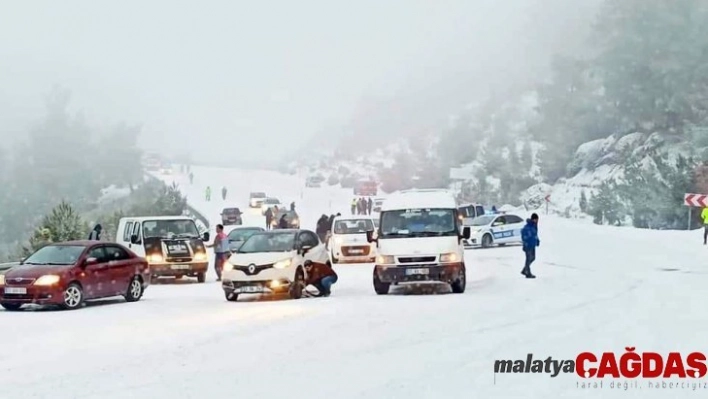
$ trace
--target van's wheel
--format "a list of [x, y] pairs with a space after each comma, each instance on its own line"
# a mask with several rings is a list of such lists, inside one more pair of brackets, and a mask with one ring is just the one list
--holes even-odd
[[205, 283], [206, 279], [206, 274], [205, 272], [201, 272], [197, 274], [197, 279], [198, 283]]
[[143, 285], [141, 280], [138, 276], [134, 276], [129, 285], [128, 290], [124, 296], [127, 302], [136, 302], [140, 300], [143, 294]]
[[331, 253], [331, 255], [332, 263], [337, 264], [339, 263], [339, 259], [335, 257], [333, 253]]
[[492, 246], [493, 242], [492, 236], [489, 234], [485, 234], [482, 238], [482, 243], [481, 243], [483, 248], [488, 248]]
[[466, 286], [466, 268], [463, 266], [457, 279], [451, 284], [451, 288], [452, 292], [457, 294], [464, 293]]
[[71, 283], [64, 291], [62, 295], [63, 299], [62, 308], [68, 310], [72, 310], [77, 309], [83, 305], [84, 299], [84, 294], [82, 288], [79, 284], [75, 283]]
[[233, 302], [237, 302], [238, 298], [238, 294], [234, 293], [225, 293], [225, 297], [227, 301]]
[[22, 304], [14, 303], [0, 303], [0, 306], [9, 311], [16, 311], [21, 309]]
[[298, 268], [296, 272], [295, 280], [290, 286], [289, 291], [289, 295], [291, 299], [299, 299], [303, 296], [304, 282], [304, 274], [302, 269]]
[[375, 269], [374, 268], [373, 277], [373, 283], [374, 289], [377, 295], [387, 295], [389, 292], [390, 287], [390, 283], [386, 283], [382, 282], [377, 274]]

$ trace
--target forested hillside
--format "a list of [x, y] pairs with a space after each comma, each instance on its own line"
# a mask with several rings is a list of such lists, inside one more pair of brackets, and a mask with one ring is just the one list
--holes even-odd
[[519, 205], [523, 202], [539, 203], [527, 190], [552, 193], [554, 210], [568, 216], [581, 212], [591, 215], [599, 223], [631, 223], [638, 227], [661, 228], [680, 228], [686, 225], [682, 199], [685, 192], [708, 192], [702, 166], [708, 159], [708, 2], [700, 0], [604, 0], [582, 48], [570, 54], [557, 54], [552, 58], [550, 78], [537, 81], [534, 85], [498, 94], [460, 110], [449, 112], [456, 115], [449, 124], [416, 132], [402, 151], [388, 156], [396, 162], [378, 172], [385, 185], [391, 189], [448, 185], [450, 167], [469, 168], [471, 176], [462, 183], [463, 194], [479, 201]]

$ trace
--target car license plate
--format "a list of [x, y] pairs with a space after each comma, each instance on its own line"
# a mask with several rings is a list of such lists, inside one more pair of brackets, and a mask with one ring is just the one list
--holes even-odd
[[260, 286], [245, 286], [238, 289], [236, 290], [242, 293], [262, 293], [264, 289]]
[[406, 275], [428, 275], [429, 273], [429, 269], [425, 268], [420, 268], [416, 269], [407, 269], [406, 271]]
[[362, 254], [364, 251], [360, 249], [353, 249], [349, 251], [350, 253], [355, 254]]
[[190, 269], [190, 265], [188, 264], [177, 264], [171, 266], [171, 269], [176, 270], [186, 270]]
[[23, 287], [7, 287], [4, 289], [4, 293], [7, 294], [27, 294], [27, 288]]

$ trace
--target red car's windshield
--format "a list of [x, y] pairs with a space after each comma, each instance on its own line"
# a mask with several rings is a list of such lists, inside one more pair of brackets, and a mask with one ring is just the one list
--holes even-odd
[[23, 262], [24, 264], [39, 265], [72, 265], [76, 263], [86, 247], [78, 245], [49, 245], [38, 250], [30, 256]]

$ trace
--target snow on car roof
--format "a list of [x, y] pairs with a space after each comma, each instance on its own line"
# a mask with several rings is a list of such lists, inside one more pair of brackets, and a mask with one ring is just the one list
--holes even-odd
[[375, 218], [369, 215], [341, 215], [341, 216], [334, 217], [336, 221], [347, 220], [372, 220]]
[[394, 210], [411, 209], [441, 208], [448, 209], [456, 209], [457, 207], [454, 196], [448, 191], [444, 190], [409, 190], [394, 194], [387, 198], [382, 207], [382, 212]]
[[157, 220], [155, 221], [164, 220], [195, 220], [188, 216], [142, 216], [140, 217], [124, 217], [120, 220], [127, 220], [144, 221], [148, 221]]

